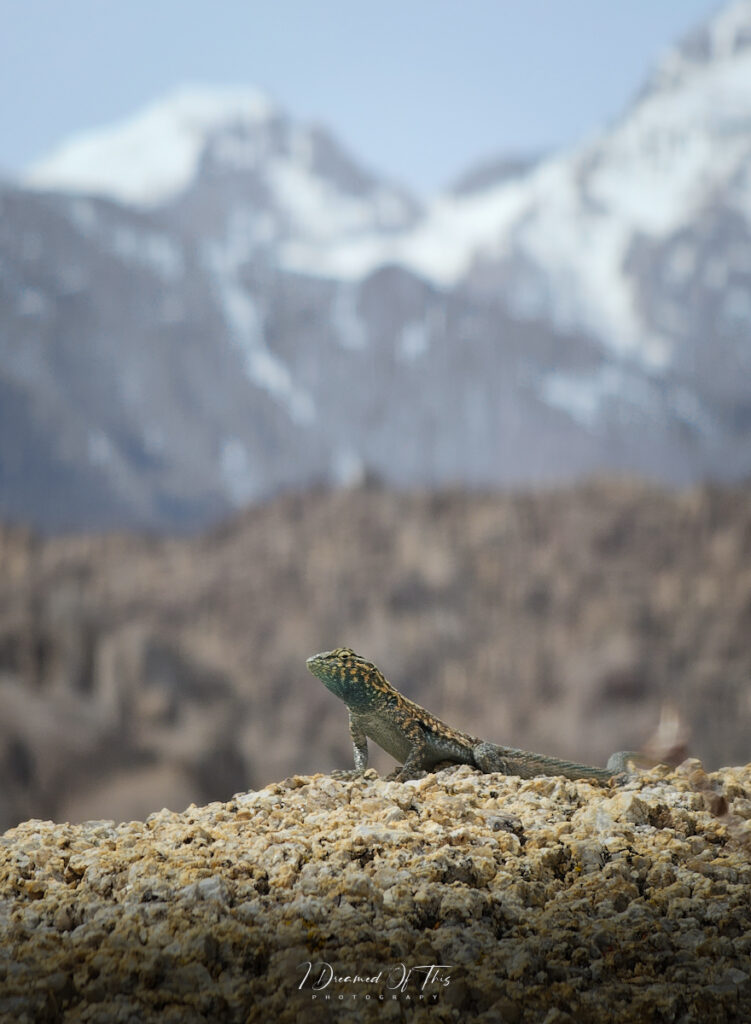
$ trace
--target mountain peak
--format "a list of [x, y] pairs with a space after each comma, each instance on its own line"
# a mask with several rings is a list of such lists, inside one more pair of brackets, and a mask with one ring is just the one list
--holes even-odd
[[670, 89], [680, 85], [689, 76], [710, 66], [730, 61], [747, 51], [751, 50], [751, 0], [737, 0], [723, 6], [712, 16], [686, 35], [674, 46], [670, 48], [657, 65], [648, 83], [647, 91]]
[[277, 108], [262, 92], [251, 88], [183, 85], [119, 123], [77, 135], [31, 167], [26, 176], [25, 184], [38, 188], [98, 194], [122, 201], [144, 205], [159, 204], [185, 188], [194, 176], [207, 135], [226, 125], [265, 123], [278, 114]]

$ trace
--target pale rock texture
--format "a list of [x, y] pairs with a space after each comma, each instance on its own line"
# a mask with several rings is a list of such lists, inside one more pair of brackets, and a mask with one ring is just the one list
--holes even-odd
[[673, 772], [657, 768], [616, 789], [546, 777], [527, 781], [455, 767], [405, 784], [386, 782], [371, 772], [357, 781], [298, 776], [222, 803], [153, 814], [144, 822], [91, 821], [77, 826], [30, 820], [3, 834], [0, 846], [0, 1020], [19, 1022], [197, 1022], [342, 1020], [417, 1021], [729, 1021], [751, 1017], [751, 765], [707, 774], [695, 760]]

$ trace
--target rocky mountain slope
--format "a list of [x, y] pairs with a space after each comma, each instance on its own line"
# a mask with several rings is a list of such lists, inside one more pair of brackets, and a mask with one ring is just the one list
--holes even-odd
[[751, 471], [750, 235], [747, 171], [751, 142], [751, 2], [733, 3], [665, 57], [620, 121], [573, 150], [533, 160], [506, 159], [429, 203], [365, 169], [324, 128], [302, 124], [252, 90], [183, 89], [121, 124], [70, 141], [31, 170], [25, 182], [0, 185], [0, 514], [51, 529], [129, 524], [176, 528], [202, 525], [247, 502], [313, 481], [348, 481], [373, 471], [394, 483], [493, 485], [568, 479], [598, 470], [641, 473], [672, 482], [742, 477]]
[[[454, 726], [498, 742], [601, 765], [615, 749], [637, 749], [650, 739], [669, 704], [690, 729], [686, 750], [713, 767], [750, 760], [751, 491], [702, 489], [676, 495], [641, 485], [600, 485], [536, 494], [393, 493], [372, 485], [348, 491], [290, 495], [251, 509], [227, 525], [191, 540], [158, 540], [124, 534], [43, 539], [25, 530], [5, 528], [0, 534], [0, 828], [30, 816], [77, 820], [101, 817], [136, 818], [162, 806], [178, 809], [290, 775], [352, 766], [345, 709], [304, 668], [307, 655], [348, 644], [376, 662], [400, 689]], [[390, 758], [375, 750], [373, 762], [381, 770], [394, 767]]]

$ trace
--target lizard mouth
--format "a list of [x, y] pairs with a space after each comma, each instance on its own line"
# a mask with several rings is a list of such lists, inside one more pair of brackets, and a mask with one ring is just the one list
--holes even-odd
[[306, 667], [312, 674], [317, 675], [320, 670], [325, 663], [326, 653], [321, 653], [312, 656], [306, 659]]

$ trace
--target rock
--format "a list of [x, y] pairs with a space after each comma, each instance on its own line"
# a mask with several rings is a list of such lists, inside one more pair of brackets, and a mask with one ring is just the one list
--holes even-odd
[[[340, 781], [326, 776], [300, 777], [181, 813], [160, 811], [143, 822], [92, 821], [77, 825], [28, 820], [0, 837], [0, 1020], [68, 1022], [266, 1020], [289, 1024], [336, 1012], [337, 1019], [443, 1021], [466, 1019], [553, 1022], [664, 1019], [719, 1021], [751, 1019], [751, 904], [751, 848], [746, 831], [751, 795], [751, 766], [710, 773], [691, 770], [645, 773], [619, 788], [478, 774], [464, 765], [403, 785], [375, 778]], [[701, 795], [704, 786], [725, 797], [723, 815], [716, 817]]]

